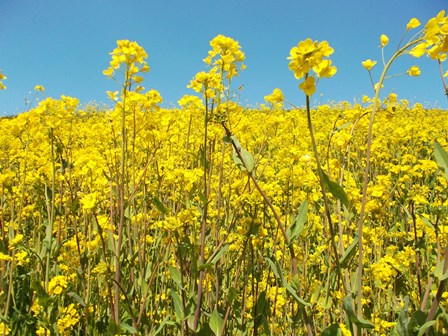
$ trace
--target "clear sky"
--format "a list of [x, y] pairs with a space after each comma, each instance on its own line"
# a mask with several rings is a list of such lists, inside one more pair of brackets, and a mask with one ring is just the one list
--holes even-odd
[[[327, 40], [335, 50], [331, 58], [339, 70], [334, 78], [321, 80], [313, 99], [314, 103], [319, 103], [360, 100], [364, 94], [372, 95], [371, 79], [360, 63], [368, 58], [379, 61], [373, 71], [374, 80], [378, 79], [380, 73], [381, 53], [378, 37], [383, 33], [391, 38], [385, 56], [390, 56], [400, 40], [410, 18], [415, 17], [423, 23], [443, 9], [448, 9], [448, 0], [306, 0], [229, 0], [225, 1], [197, 0], [0, 0], [0, 68], [8, 78], [5, 82], [8, 90], [0, 92], [0, 115], [18, 114], [25, 109], [25, 98], [31, 99], [30, 93], [37, 84], [45, 86], [45, 98], [66, 95], [79, 98], [83, 105], [91, 101], [108, 102], [106, 90], [118, 90], [117, 84], [103, 75], [102, 71], [108, 67], [111, 52], [120, 38], [136, 41], [148, 52], [151, 71], [145, 75], [144, 87], [158, 90], [164, 98], [164, 106], [177, 105], [177, 101], [185, 94], [195, 92], [185, 87], [195, 74], [206, 69], [203, 60], [210, 48], [209, 41], [219, 33], [237, 39], [246, 55], [247, 69], [241, 74], [235, 86], [245, 84], [239, 101], [244, 105], [254, 105], [264, 102], [262, 98], [277, 87], [283, 90], [287, 100], [303, 106], [304, 98], [297, 88], [298, 82], [288, 68], [287, 57], [292, 46], [309, 37], [315, 40]], [[385, 85], [384, 94], [395, 92], [402, 99], [448, 109], [448, 100], [444, 94], [437, 63], [424, 57], [418, 60], [404, 55], [391, 70], [391, 74], [404, 72], [412, 65], [419, 65], [423, 74], [416, 78], [406, 76], [389, 79]]]

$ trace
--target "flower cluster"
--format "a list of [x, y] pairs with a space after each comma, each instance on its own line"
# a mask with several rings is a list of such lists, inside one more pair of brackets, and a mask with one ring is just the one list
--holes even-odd
[[279, 109], [283, 108], [284, 102], [284, 97], [283, 93], [279, 88], [275, 88], [272, 93], [264, 97], [265, 101], [269, 104], [270, 104], [271, 108], [278, 109]]
[[319, 42], [309, 39], [299, 42], [297, 46], [293, 47], [290, 51], [290, 55], [287, 60], [290, 60], [289, 69], [294, 72], [295, 77], [298, 79], [305, 77], [305, 81], [300, 84], [299, 87], [306, 95], [310, 96], [314, 94], [316, 89], [316, 78], [310, 74], [311, 70], [313, 71], [318, 78], [330, 78], [336, 73], [337, 69], [328, 58], [334, 51], [326, 41]]
[[123, 66], [126, 68], [125, 72], [126, 86], [133, 83], [140, 84], [144, 78], [136, 74], [148, 72], [150, 69], [145, 59], [148, 57], [146, 51], [138, 43], [127, 40], [119, 40], [117, 43], [117, 47], [110, 53], [112, 57], [108, 68], [103, 71], [103, 75], [113, 78], [116, 72]]
[[217, 68], [220, 73], [224, 74], [229, 79], [239, 75], [239, 70], [244, 70], [245, 66], [243, 62], [245, 58], [245, 53], [241, 50], [238, 42], [231, 38], [223, 35], [218, 35], [210, 41], [210, 45], [213, 49], [208, 52], [208, 56], [203, 60], [206, 64]]

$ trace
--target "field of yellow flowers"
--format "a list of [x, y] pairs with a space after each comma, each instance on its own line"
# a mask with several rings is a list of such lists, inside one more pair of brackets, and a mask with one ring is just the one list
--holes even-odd
[[[210, 42], [211, 50], [205, 60], [208, 70], [197, 74], [188, 86], [199, 95], [185, 95], [179, 102], [180, 109], [161, 109], [162, 96], [155, 90], [144, 91], [142, 73], [149, 71], [145, 50], [135, 42], [119, 40], [104, 74], [121, 83], [117, 91], [108, 92], [114, 108], [81, 107], [76, 97], [46, 98], [35, 107], [15, 117], [0, 119], [0, 335], [424, 335], [440, 335], [448, 332], [448, 291], [444, 290], [448, 267], [448, 154], [448, 119], [445, 111], [414, 106], [392, 94], [382, 101], [378, 97], [390, 63], [404, 52], [416, 57], [426, 54], [442, 63], [448, 50], [448, 19], [442, 11], [394, 54], [375, 87], [376, 95], [355, 106], [347, 103], [310, 108], [310, 100], [320, 79], [332, 77], [337, 70], [329, 58], [334, 49], [325, 41], [304, 40], [290, 50], [290, 65], [306, 98], [306, 108], [287, 108], [282, 92], [276, 88], [259, 109], [243, 108], [234, 101], [230, 82], [244, 69], [244, 54], [236, 40], [220, 35]], [[421, 24], [413, 18], [405, 29], [415, 29]], [[363, 64], [368, 72], [377, 63], [367, 59]], [[420, 70], [413, 66], [407, 73], [416, 77]], [[385, 34], [379, 39], [383, 48], [389, 43]], [[1, 88], [6, 77], [0, 73]]]

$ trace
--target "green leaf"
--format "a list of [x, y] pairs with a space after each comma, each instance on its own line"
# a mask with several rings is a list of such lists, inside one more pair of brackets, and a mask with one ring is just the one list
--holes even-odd
[[427, 330], [428, 329], [434, 325], [436, 324], [436, 320], [432, 320], [427, 322], [420, 327], [419, 332], [417, 335], [418, 336], [423, 336]]
[[169, 211], [165, 206], [161, 200], [156, 196], [153, 199], [153, 203], [160, 212], [165, 215], [169, 213]]
[[352, 122], [348, 122], [344, 124], [335, 128], [333, 132], [334, 133], [336, 133], [346, 128], [352, 124]]
[[442, 260], [438, 262], [434, 271], [434, 276], [440, 280], [441, 281], [442, 281], [448, 278], [448, 270], [444, 272], [443, 270], [445, 262], [445, 261], [443, 258]]
[[272, 260], [270, 258], [266, 257], [265, 259], [268, 263], [270, 265], [271, 269], [276, 277], [276, 278], [281, 279], [282, 279], [276, 266]]
[[359, 239], [356, 235], [353, 241], [344, 252], [339, 261], [340, 265], [342, 268], [346, 268], [348, 265], [348, 264], [356, 252], [356, 248], [358, 245]]
[[275, 262], [270, 259], [271, 258], [265, 257], [266, 262], [267, 261], [276, 277], [282, 282], [283, 286], [293, 297], [297, 302], [305, 306], [311, 306], [311, 304], [305, 301], [297, 295], [297, 293], [294, 289], [284, 278], [281, 269], [276, 261]]
[[231, 303], [236, 299], [237, 299], [239, 294], [238, 293], [237, 289], [234, 287], [230, 287], [227, 295], [227, 299], [229, 303]]
[[408, 313], [409, 305], [409, 298], [407, 295], [404, 300], [404, 306], [399, 315], [398, 322], [395, 326], [394, 331], [395, 335], [409, 335], [408, 327], [409, 325], [409, 317]]
[[323, 336], [342, 336], [342, 332], [338, 324], [337, 323], [333, 323], [333, 324], [324, 329], [321, 334]]
[[323, 181], [326, 188], [336, 199], [340, 200], [343, 205], [348, 206], [348, 199], [346, 194], [344, 190], [339, 184], [335, 182], [330, 180], [327, 174], [322, 170], [322, 173], [324, 181]]
[[165, 325], [175, 325], [175, 322], [169, 320], [169, 316], [166, 316], [165, 318], [154, 333], [150, 335], [154, 336], [160, 333], [163, 329]]
[[445, 172], [446, 179], [448, 180], [448, 154], [444, 148], [440, 145], [438, 141], [434, 140], [434, 156], [435, 160], [439, 167], [443, 169]]
[[211, 264], [215, 265], [217, 262], [225, 252], [229, 249], [229, 245], [228, 244], [224, 244], [226, 245], [222, 246], [220, 250], [216, 254], [211, 261]]
[[307, 222], [308, 208], [308, 202], [306, 199], [299, 207], [297, 216], [288, 228], [287, 231], [287, 235], [290, 244], [301, 234], [304, 228], [305, 223]]
[[178, 322], [182, 321], [184, 316], [183, 309], [182, 301], [180, 296], [177, 292], [172, 289], [170, 289], [170, 294], [173, 300], [176, 317]]
[[121, 322], [120, 325], [119, 325], [121, 329], [128, 332], [133, 334], [137, 333], [137, 330], [133, 327], [123, 322]]
[[170, 274], [173, 280], [179, 289], [180, 289], [184, 288], [182, 286], [181, 275], [179, 271], [176, 267], [172, 266], [169, 267]]
[[358, 318], [354, 312], [353, 309], [352, 297], [349, 294], [344, 300], [343, 305], [343, 309], [347, 314], [349, 321], [362, 328], [369, 329], [375, 328], [374, 327], [373, 323], [369, 321], [362, 318]]
[[[250, 153], [242, 147], [239, 141], [236, 137], [237, 136], [232, 135], [231, 138], [232, 143], [233, 142], [234, 146], [232, 146], [232, 156], [233, 160], [238, 167], [242, 170], [245, 171], [252, 172], [255, 166], [255, 161], [251, 153]], [[240, 157], [238, 154], [235, 148], [235, 146], [240, 154]]]
[[435, 227], [434, 226], [429, 219], [423, 216], [422, 214], [418, 213], [419, 216], [423, 223], [429, 228], [433, 230], [435, 230]]
[[72, 292], [68, 292], [67, 295], [71, 297], [82, 306], [84, 307], [88, 306], [87, 305], [83, 299], [76, 293]]
[[213, 333], [217, 336], [223, 335], [221, 333], [221, 331], [223, 324], [223, 320], [218, 311], [216, 309], [211, 315], [210, 317], [209, 326]]

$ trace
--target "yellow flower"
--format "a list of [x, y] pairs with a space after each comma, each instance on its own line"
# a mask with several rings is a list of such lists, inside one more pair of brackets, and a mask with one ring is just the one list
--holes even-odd
[[0, 253], [0, 261], [8, 261], [12, 260], [12, 257], [8, 255], [4, 254], [1, 251]]
[[86, 210], [92, 209], [95, 207], [97, 199], [97, 197], [96, 193], [90, 193], [81, 198], [80, 202], [82, 206], [83, 209]]
[[431, 44], [428, 42], [423, 42], [418, 44], [408, 53], [414, 57], [418, 58], [422, 56], [426, 52], [427, 46], [428, 48]]
[[78, 313], [75, 308], [75, 304], [71, 304], [67, 307], [63, 308], [61, 315], [57, 322], [58, 332], [63, 335], [68, 334], [69, 330], [70, 330], [79, 322], [80, 318], [79, 314]]
[[282, 108], [283, 106], [284, 97], [283, 93], [279, 88], [275, 88], [271, 94], [264, 97], [265, 100], [273, 106], [271, 107], [278, 108]]
[[9, 246], [10, 244], [9, 248], [11, 249], [15, 246], [22, 242], [23, 240], [23, 234], [18, 234], [10, 241]]
[[381, 48], [382, 47], [388, 46], [387, 45], [389, 42], [389, 38], [384, 34], [383, 33], [380, 37]]
[[412, 66], [412, 67], [408, 69], [407, 74], [411, 76], [418, 76], [422, 73], [421, 72], [418, 66]]
[[34, 88], [35, 91], [39, 92], [43, 92], [45, 91], [44, 87], [40, 85], [36, 85]]
[[68, 286], [67, 277], [62, 275], [58, 275], [58, 276], [53, 277], [50, 281], [48, 285], [48, 293], [51, 295], [60, 295], [63, 291]]
[[36, 334], [37, 336], [41, 336], [50, 335], [50, 330], [47, 329], [41, 326], [37, 329]]
[[[325, 41], [320, 42], [316, 41], [313, 41], [309, 38], [300, 42], [290, 50], [290, 56], [286, 59], [290, 60], [289, 69], [294, 72], [294, 76], [298, 79], [305, 77], [312, 69], [319, 78], [326, 77], [328, 78], [333, 76], [336, 72], [336, 67], [332, 66], [331, 60], [325, 58], [330, 56], [335, 50]], [[314, 80], [309, 79], [300, 85], [305, 86], [305, 82], [307, 83], [309, 92], [311, 81], [313, 81], [312, 87], [314, 87]], [[314, 94], [315, 88], [312, 90]]]
[[28, 258], [28, 254], [27, 252], [22, 250], [15, 253], [15, 259], [17, 264], [21, 266], [25, 265], [25, 264], [29, 263], [30, 259]]
[[419, 26], [420, 26], [420, 21], [418, 19], [414, 18], [412, 18], [408, 23], [406, 27], [406, 30], [410, 30], [415, 28]]
[[9, 327], [3, 322], [0, 322], [0, 335], [9, 335], [10, 331]]
[[299, 85], [299, 88], [308, 96], [310, 96], [314, 94], [316, 90], [315, 82], [315, 78], [311, 76]]
[[366, 59], [368, 60], [362, 62], [363, 67], [368, 71], [369, 71], [375, 66], [377, 62], [375, 61], [373, 61], [369, 59]]
[[212, 48], [212, 50], [208, 52], [208, 57], [204, 58], [204, 62], [208, 65], [214, 66], [219, 68], [225, 73], [225, 77], [228, 79], [238, 76], [239, 69], [244, 71], [245, 67], [243, 62], [245, 59], [245, 54], [240, 48], [239, 42], [229, 37], [222, 35], [218, 35], [210, 41], [210, 45]]
[[113, 91], [115, 92], [109, 91], [106, 92], [110, 99], [114, 101], [118, 101], [118, 91]]
[[6, 89], [6, 87], [3, 83], [2, 81], [8, 78], [1, 72], [1, 69], [0, 71], [0, 90], [2, 90]]

